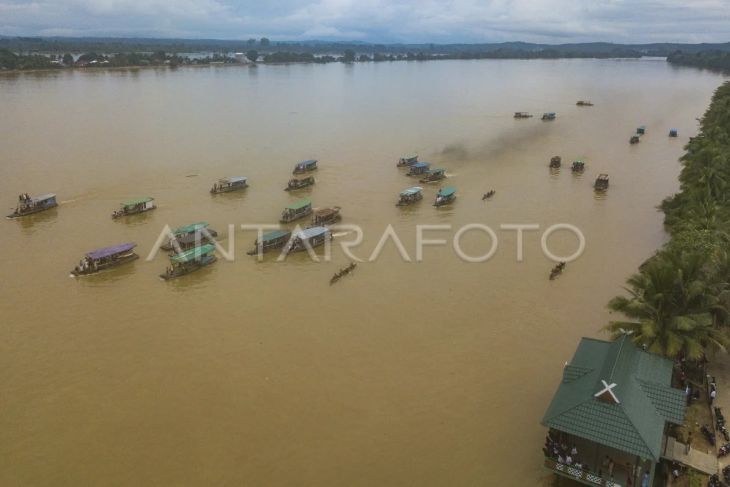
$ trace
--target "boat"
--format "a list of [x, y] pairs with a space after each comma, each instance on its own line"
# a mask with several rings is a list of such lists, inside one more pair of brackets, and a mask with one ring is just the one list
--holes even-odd
[[434, 206], [438, 207], [452, 203], [456, 197], [456, 189], [453, 187], [447, 187], [439, 190], [435, 201]]
[[199, 222], [183, 226], [176, 229], [172, 232], [173, 238], [169, 241], [161, 246], [161, 249], [169, 251], [174, 249], [174, 241], [179, 239], [186, 235], [198, 236], [202, 239], [203, 237], [212, 238], [216, 237], [218, 233], [214, 230], [207, 227], [210, 225], [206, 222]]
[[317, 169], [317, 160], [305, 160], [297, 163], [293, 171], [293, 174], [300, 174], [312, 171]]
[[566, 263], [564, 262], [560, 262], [551, 270], [549, 278], [551, 280], [553, 280], [559, 276], [563, 271], [565, 267]]
[[496, 191], [493, 189], [483, 195], [482, 200], [482, 201], [490, 199], [495, 195]]
[[302, 178], [294, 178], [290, 179], [284, 191], [292, 191], [301, 189], [315, 184], [315, 180], [313, 176], [309, 176]]
[[533, 117], [533, 115], [527, 112], [515, 112], [514, 114], [514, 118], [517, 119], [524, 119]]
[[400, 158], [397, 163], [397, 167], [401, 167], [410, 166], [418, 162], [418, 155], [414, 154], [410, 154], [412, 155], [406, 155]]
[[287, 230], [276, 230], [263, 234], [259, 240], [258, 238], [254, 243], [254, 249], [246, 253], [249, 255], [254, 255], [267, 252], [271, 250], [281, 248], [285, 246], [291, 237], [291, 232]]
[[99, 249], [86, 253], [84, 257], [79, 263], [71, 272], [72, 277], [92, 274], [136, 260], [140, 257], [133, 251], [137, 244], [135, 243], [126, 243]]
[[334, 224], [341, 220], [340, 207], [336, 206], [335, 207], [319, 209], [314, 212], [312, 220], [312, 224], [315, 226], [322, 226]]
[[438, 168], [434, 169], [428, 170], [423, 174], [424, 177], [418, 182], [424, 183], [433, 182], [445, 179], [446, 177], [445, 172], [446, 170], [442, 168]]
[[114, 219], [125, 216], [137, 214], [153, 210], [156, 208], [153, 198], [149, 197], [141, 198], [125, 201], [120, 205], [120, 209], [113, 212], [111, 217]]
[[644, 135], [646, 132], [646, 127], [642, 125], [636, 129], [636, 133], [640, 135]]
[[423, 198], [422, 191], [421, 187], [416, 186], [407, 189], [401, 192], [399, 196], [399, 200], [396, 206], [404, 206], [409, 205], [421, 200]]
[[283, 253], [287, 255], [294, 252], [303, 251], [307, 249], [307, 247], [312, 248], [320, 246], [333, 238], [330, 230], [322, 226], [316, 226], [300, 230], [293, 234], [291, 238], [284, 248]]
[[608, 189], [609, 185], [609, 176], [606, 174], [600, 174], [596, 180], [594, 184], [594, 189], [598, 191], [603, 191]]
[[165, 280], [173, 279], [190, 273], [198, 270], [215, 262], [217, 259], [213, 253], [216, 247], [212, 244], [207, 244], [193, 248], [187, 251], [170, 257], [171, 266], [166, 268], [165, 272], [159, 276]]
[[556, 119], [556, 113], [554, 112], [547, 112], [542, 115], [541, 120], [545, 121], [554, 120]]
[[577, 173], [583, 172], [585, 168], [585, 162], [581, 160], [577, 160], [572, 163], [571, 170], [572, 172]]
[[343, 277], [353, 272], [357, 265], [356, 263], [352, 262], [346, 267], [336, 272], [330, 280], [330, 284], [333, 284], [340, 280]]
[[561, 166], [561, 157], [559, 156], [553, 156], [550, 160], [549, 167], [554, 169], [562, 167]]
[[26, 193], [18, 196], [18, 205], [11, 214], [7, 215], [7, 218], [15, 218], [25, 216], [47, 210], [58, 206], [56, 199], [56, 195], [51, 193], [37, 196], [31, 196]]
[[593, 103], [587, 100], [579, 100], [576, 104], [577, 106], [581, 106], [588, 107], [593, 106]]
[[312, 202], [308, 199], [302, 199], [288, 206], [283, 211], [280, 220], [283, 223], [288, 223], [303, 218], [312, 213]]
[[215, 238], [211, 232], [193, 232], [184, 234], [170, 241], [170, 246], [173, 253], [181, 253], [196, 247], [206, 244], [215, 242]]
[[634, 134], [630, 139], [630, 144], [632, 145], [636, 144], [640, 142], [640, 138], [639, 135]]
[[671, 128], [669, 132], [669, 137], [670, 137], [674, 138], [678, 136], [678, 130], [674, 128]]
[[219, 179], [217, 183], [214, 184], [210, 191], [211, 194], [217, 194], [230, 192], [244, 189], [248, 187], [247, 178], [242, 176], [233, 176]]
[[426, 172], [430, 166], [430, 163], [424, 162], [416, 162], [410, 166], [409, 171], [407, 174], [409, 176], [420, 175], [426, 173]]

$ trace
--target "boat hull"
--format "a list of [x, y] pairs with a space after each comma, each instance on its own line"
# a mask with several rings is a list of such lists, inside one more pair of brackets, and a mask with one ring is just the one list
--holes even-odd
[[438, 207], [448, 205], [453, 203], [456, 198], [457, 197], [453, 196], [451, 197], [438, 199], [435, 201], [433, 206]]
[[175, 269], [172, 273], [166, 273], [160, 274], [160, 278], [164, 280], [170, 280], [175, 279], [199, 270], [212, 264], [218, 259], [214, 256], [207, 256], [198, 262], [189, 264], [184, 267], [179, 267]]
[[246, 183], [245, 185], [237, 186], [233, 186], [220, 189], [214, 189], [216, 190], [211, 189], [210, 192], [212, 194], [219, 194], [226, 193], [243, 190], [249, 187]]
[[156, 206], [152, 206], [152, 207], [129, 211], [120, 211], [112, 213], [112, 219], [116, 219], [128, 216], [135, 215], [148, 212], [153, 210], [157, 208]]
[[58, 203], [54, 203], [54, 204], [42, 206], [43, 207], [36, 207], [19, 213], [16, 209], [16, 211], [6, 216], [7, 218], [12, 219], [27, 216], [49, 210], [54, 208], [58, 206]]
[[312, 210], [311, 207], [308, 211], [298, 214], [291, 216], [284, 216], [280, 219], [280, 223], [289, 223], [306, 217], [312, 214]]

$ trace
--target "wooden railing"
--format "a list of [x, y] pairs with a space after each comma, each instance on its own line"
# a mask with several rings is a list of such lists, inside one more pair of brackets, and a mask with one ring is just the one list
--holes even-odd
[[548, 469], [563, 476], [577, 480], [589, 485], [593, 485], [603, 487], [622, 487], [621, 485], [613, 480], [604, 478], [596, 473], [583, 469], [576, 468], [575, 466], [560, 463], [553, 459], [545, 457], [544, 466]]

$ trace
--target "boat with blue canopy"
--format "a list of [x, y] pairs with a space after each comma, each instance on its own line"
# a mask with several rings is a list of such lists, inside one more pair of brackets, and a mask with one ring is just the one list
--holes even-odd
[[132, 215], [154, 210], [156, 206], [152, 197], [141, 198], [133, 199], [122, 202], [119, 210], [114, 211], [112, 214], [113, 219], [119, 218], [125, 216]]
[[263, 234], [260, 239], [257, 239], [254, 243], [255, 248], [247, 253], [249, 255], [254, 255], [276, 249], [284, 247], [290, 239], [291, 235], [291, 231], [281, 229]]
[[401, 167], [410, 166], [418, 162], [418, 155], [414, 154], [410, 154], [404, 156], [399, 159], [397, 163], [397, 167]]
[[549, 121], [557, 119], [556, 118], [556, 113], [554, 112], [547, 112], [542, 115], [541, 120], [545, 121]]
[[332, 233], [328, 228], [321, 226], [313, 226], [293, 233], [291, 239], [284, 248], [284, 253], [287, 254], [294, 252], [303, 251], [308, 248], [314, 248], [322, 245], [327, 241], [332, 239]]
[[411, 165], [407, 174], [409, 176], [420, 175], [425, 173], [429, 168], [431, 164], [426, 162], [418, 162]]
[[678, 135], [678, 130], [675, 128], [671, 128], [669, 132], [669, 137], [676, 138]]
[[84, 257], [75, 268], [71, 272], [72, 277], [92, 274], [133, 261], [140, 257], [132, 251], [136, 247], [136, 243], [131, 242], [99, 249], [86, 253]]
[[34, 196], [25, 193], [18, 196], [18, 204], [13, 213], [7, 215], [7, 218], [15, 218], [25, 216], [47, 210], [58, 206], [56, 199], [56, 195], [52, 193]]
[[225, 193], [244, 189], [248, 187], [247, 178], [242, 176], [233, 176], [219, 179], [217, 183], [214, 184], [210, 191], [212, 195], [213, 194]]
[[293, 171], [293, 174], [300, 174], [312, 171], [317, 169], [317, 160], [307, 160], [297, 163]]
[[399, 196], [399, 200], [396, 206], [404, 206], [409, 205], [421, 200], [423, 197], [422, 192], [423, 188], [416, 186], [414, 187], [408, 188], [401, 192]]
[[280, 221], [282, 223], [288, 223], [305, 217], [312, 213], [312, 202], [308, 199], [302, 199], [288, 206], [283, 210]]
[[436, 199], [433, 205], [438, 207], [452, 203], [456, 197], [456, 189], [453, 187], [446, 187], [439, 190]]
[[[208, 222], [203, 221], [183, 226], [178, 228], [173, 231], [173, 238], [159, 248], [169, 251], [175, 249], [176, 245], [175, 241], [178, 241], [184, 237], [190, 235], [194, 238], [197, 236], [201, 239], [207, 239], [207, 241], [211, 241], [218, 235], [215, 230], [208, 228], [209, 226]], [[185, 237], [189, 239], [191, 237]]]
[[446, 169], [440, 168], [436, 168], [428, 170], [424, 173], [423, 178], [418, 182], [424, 183], [433, 182], [441, 180], [447, 178], [445, 173]]
[[311, 176], [300, 178], [294, 178], [290, 179], [284, 191], [293, 191], [301, 189], [315, 184], [315, 177]]
[[644, 135], [646, 132], [646, 126], [642, 125], [643, 126], [638, 127], [636, 131], [636, 133], [640, 135]]
[[213, 263], [218, 259], [214, 256], [215, 247], [213, 244], [207, 244], [191, 249], [182, 253], [176, 254], [170, 257], [171, 266], [167, 267], [164, 273], [159, 276], [163, 279], [168, 280], [173, 279], [192, 272], [196, 271]]

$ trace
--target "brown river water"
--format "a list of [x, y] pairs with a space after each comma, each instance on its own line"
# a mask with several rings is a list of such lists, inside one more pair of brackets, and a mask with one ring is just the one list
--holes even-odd
[[[638, 60], [454, 61], [67, 72], [0, 76], [0, 196], [5, 207], [13, 207], [19, 193], [57, 192], [60, 207], [35, 217], [2, 221], [0, 263], [0, 486], [473, 485], [549, 485], [552, 479], [541, 469], [542, 415], [581, 336], [596, 336], [610, 317], [604, 306], [638, 265], [667, 239], [655, 205], [677, 189], [678, 158], [722, 77], [704, 71], [672, 68], [663, 59]], [[145, 261], [162, 228], [205, 220], [224, 235], [229, 224], [276, 223], [282, 208], [297, 197], [282, 191], [297, 160], [318, 158], [317, 184], [300, 195], [311, 197], [315, 207], [341, 205], [344, 223], [360, 225], [365, 237], [354, 253], [366, 259], [391, 224], [413, 261], [405, 262], [390, 241], [378, 257], [331, 287], [329, 277], [350, 261], [337, 244], [354, 237], [353, 232], [337, 232], [330, 262], [314, 262], [304, 253], [279, 262], [245, 256], [255, 235], [238, 230], [221, 242], [226, 247], [233, 241], [236, 257], [168, 283], [157, 278], [168, 262], [163, 252]], [[472, 223], [488, 224], [499, 238], [495, 256], [483, 263], [463, 262], [449, 246], [425, 246], [422, 262], [416, 262], [416, 224], [453, 225], [453, 230], [428, 231], [426, 237], [451, 239], [461, 226]], [[394, 162], [409, 151], [446, 170], [459, 195], [452, 207], [431, 207], [438, 184], [424, 185], [424, 201], [407, 208], [394, 207], [399, 191], [414, 184]], [[552, 263], [539, 249], [542, 233], [557, 222], [575, 225], [585, 237], [585, 252], [555, 281], [547, 280]], [[128, 241], [137, 242], [141, 260], [105, 273], [73, 280], [68, 273], [86, 251]], [[157, 211], [115, 222], [109, 216], [123, 199], [155, 196]], [[251, 187], [243, 193], [212, 196], [207, 192], [217, 177], [247, 175]], [[562, 230], [549, 237], [550, 251], [567, 256], [577, 248], [576, 237]], [[538, 224], [539, 231], [525, 231], [523, 262], [516, 261], [516, 232], [499, 229], [501, 224]], [[460, 243], [470, 255], [484, 254], [491, 244], [484, 234], [470, 231]], [[591, 182], [603, 171], [611, 176], [609, 191], [596, 197]], [[586, 161], [586, 173], [574, 177], [566, 165], [576, 158]], [[563, 156], [563, 170], [552, 175], [546, 164], [555, 153]], [[627, 141], [639, 124], [648, 128], [640, 144], [631, 147]], [[530, 111], [538, 117], [514, 121], [513, 111]], [[554, 123], [538, 120], [544, 110], [559, 113]], [[577, 99], [591, 99], [595, 107], [577, 108]], [[497, 191], [491, 202], [480, 201], [489, 188]], [[666, 137], [670, 126], [680, 130], [677, 140]]]

